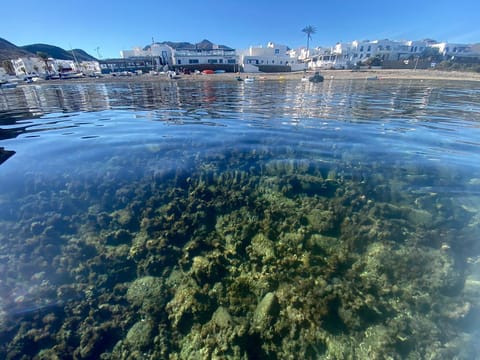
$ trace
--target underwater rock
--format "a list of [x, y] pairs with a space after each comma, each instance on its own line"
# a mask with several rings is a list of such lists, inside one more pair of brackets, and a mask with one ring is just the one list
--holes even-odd
[[275, 260], [275, 247], [273, 241], [267, 238], [264, 234], [260, 233], [260, 234], [255, 235], [251, 241], [251, 245], [247, 248], [252, 258], [257, 258], [261, 259], [263, 263]]
[[262, 299], [258, 304], [255, 310], [252, 321], [253, 329], [259, 331], [265, 330], [274, 322], [280, 311], [280, 307], [277, 296], [272, 292], [268, 292]]
[[33, 235], [39, 235], [43, 232], [45, 228], [45, 224], [35, 221], [36, 222], [32, 222], [32, 223], [30, 226], [30, 230]]
[[191, 279], [177, 287], [173, 298], [166, 304], [166, 309], [173, 328], [183, 334], [187, 333], [195, 323], [199, 322], [201, 323], [206, 322], [210, 319], [213, 312], [212, 305], [212, 299]]
[[154, 326], [153, 321], [143, 320], [136, 323], [131, 327], [126, 336], [124, 340], [124, 344], [131, 350], [146, 351], [151, 346], [153, 341]]
[[106, 241], [107, 245], [119, 245], [123, 244], [130, 243], [132, 239], [132, 237], [131, 233], [123, 229], [121, 229], [109, 233], [106, 237]]
[[166, 303], [166, 291], [162, 277], [145, 276], [134, 281], [132, 283], [128, 288], [126, 296], [128, 301], [133, 305], [141, 308], [142, 313], [148, 316], [156, 315], [162, 312]]
[[325, 253], [330, 254], [338, 250], [341, 244], [338, 238], [319, 234], [314, 234], [308, 238], [305, 245], [305, 248], [314, 252], [315, 253]]
[[210, 275], [210, 264], [209, 260], [205, 257], [201, 256], [195, 256], [193, 259], [192, 263], [191, 272], [194, 277], [199, 283], [203, 283]]
[[338, 216], [335, 215], [333, 211], [329, 210], [316, 209], [312, 209], [310, 213], [306, 214], [306, 216], [308, 223], [312, 230], [317, 232], [324, 233], [332, 232], [338, 225], [339, 221]]
[[221, 306], [219, 306], [212, 316], [211, 322], [221, 328], [226, 328], [230, 327], [233, 323], [233, 320], [227, 309]]

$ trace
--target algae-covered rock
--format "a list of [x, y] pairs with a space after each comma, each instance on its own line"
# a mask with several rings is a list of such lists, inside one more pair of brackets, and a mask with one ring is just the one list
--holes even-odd
[[280, 307], [277, 296], [272, 292], [268, 292], [262, 299], [258, 304], [253, 315], [252, 325], [254, 330], [263, 330], [270, 326], [274, 322], [280, 311]]
[[250, 253], [252, 258], [260, 258], [264, 262], [271, 261], [275, 259], [275, 247], [273, 241], [267, 238], [264, 234], [261, 233], [254, 236], [251, 242], [250, 249]]
[[153, 322], [147, 320], [145, 321], [140, 321], [134, 324], [129, 330], [124, 340], [124, 344], [132, 350], [144, 351], [151, 347], [153, 339], [154, 330], [155, 328]]
[[161, 277], [145, 276], [146, 277], [139, 278], [132, 282], [128, 289], [126, 297], [129, 302], [133, 305], [141, 308], [142, 312], [147, 315], [154, 315], [162, 312], [167, 300], [166, 296], [167, 296], [166, 290], [164, 286], [164, 281]]
[[233, 320], [231, 316], [228, 311], [223, 307], [221, 306], [217, 308], [217, 309], [212, 316], [212, 317], [211, 321], [216, 325], [221, 328], [227, 328], [233, 324]]
[[187, 281], [176, 288], [175, 293], [173, 297], [166, 306], [166, 310], [174, 330], [183, 333], [187, 333], [196, 322], [205, 322], [210, 318], [213, 311], [212, 306], [212, 300], [204, 293], [204, 289], [199, 288], [197, 284], [193, 281]]
[[107, 234], [106, 238], [105, 239], [107, 244], [110, 245], [118, 245], [130, 243], [132, 239], [132, 234], [124, 229], [119, 229], [121, 230], [116, 230]]

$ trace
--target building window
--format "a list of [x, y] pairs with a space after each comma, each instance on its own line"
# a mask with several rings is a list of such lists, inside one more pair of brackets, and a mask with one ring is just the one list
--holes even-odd
[[189, 64], [198, 64], [199, 62], [199, 60], [197, 59], [189, 59]]
[[371, 51], [371, 46], [369, 45], [367, 49], [368, 52]]
[[279, 49], [275, 49], [275, 53], [277, 56], [280, 52], [280, 50]]
[[179, 65], [181, 65], [181, 61], [179, 58], [177, 61], [178, 66]]
[[208, 64], [217, 64], [218, 62], [218, 60], [216, 59], [208, 59]]
[[223, 64], [223, 59], [219, 59], [218, 62], [221, 64]]
[[360, 52], [363, 52], [364, 48], [362, 45], [360, 48]]
[[227, 62], [229, 64], [234, 64], [237, 62], [233, 59], [228, 59]]

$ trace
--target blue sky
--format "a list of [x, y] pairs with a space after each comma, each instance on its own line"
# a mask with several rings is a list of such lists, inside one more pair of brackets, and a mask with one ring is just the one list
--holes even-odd
[[0, 24], [0, 37], [20, 46], [36, 43], [44, 43], [59, 46], [65, 49], [80, 48], [95, 56], [98, 48], [102, 58], [119, 57], [119, 51], [149, 44], [153, 38], [159, 42], [167, 40], [176, 41], [198, 42], [204, 39], [238, 49], [247, 48], [252, 45], [264, 45], [270, 41], [285, 44], [293, 48], [306, 45], [306, 36], [300, 30], [307, 25], [314, 25], [318, 31], [312, 37], [311, 46], [330, 46], [339, 41], [387, 39], [398, 40], [418, 40], [430, 38], [440, 41], [467, 43], [480, 43], [480, 0], [436, 0], [438, 1], [406, 0], [399, 1], [377, 0], [312, 1], [288, 0], [195, 1], [191, 0], [173, 1], [168, 5], [160, 1], [143, 0], [129, 1], [122, 0], [112, 1], [105, 0], [55, 1], [24, 0], [20, 2], [6, 1], [2, 3], [2, 18]]

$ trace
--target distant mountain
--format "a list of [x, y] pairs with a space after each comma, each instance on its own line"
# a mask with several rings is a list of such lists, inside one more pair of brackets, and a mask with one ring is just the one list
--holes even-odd
[[3, 62], [5, 60], [9, 60], [27, 56], [32, 56], [35, 54], [30, 53], [30, 52], [15, 45], [2, 38], [0, 38], [0, 62]]
[[45, 52], [48, 56], [56, 59], [69, 60], [75, 60], [72, 51], [75, 55], [77, 61], [96, 61], [97, 59], [80, 49], [75, 49], [71, 51], [67, 51], [59, 47], [45, 44], [36, 44], [19, 47], [0, 37], [0, 65], [5, 60], [9, 60], [16, 59], [20, 57], [29, 57], [36, 56], [37, 52]]
[[[167, 41], [160, 43], [155, 43], [160, 45], [162, 44], [167, 45], [171, 47], [176, 50], [190, 50], [194, 49], [203, 50], [213, 50], [215, 46], [219, 49], [229, 50], [233, 50], [233, 49], [227, 46], [223, 45], [216, 45], [214, 44], [208, 40], [204, 40], [198, 43], [194, 44], [187, 42], [175, 42]], [[150, 49], [150, 45], [144, 46], [144, 50], [146, 50]]]
[[67, 51], [59, 47], [45, 44], [34, 44], [30, 45], [22, 46], [21, 48], [31, 53], [35, 54], [38, 52], [42, 52], [46, 53], [50, 57], [61, 60], [72, 60], [83, 61], [96, 61], [97, 59], [80, 49], [74, 49], [70, 51]]

